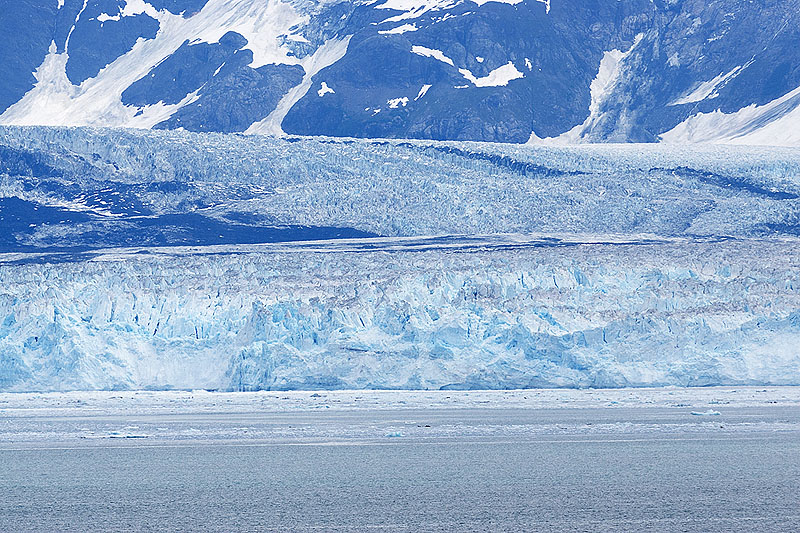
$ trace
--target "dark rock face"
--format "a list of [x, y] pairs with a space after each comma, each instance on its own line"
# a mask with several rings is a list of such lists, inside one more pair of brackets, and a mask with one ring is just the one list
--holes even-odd
[[66, 68], [67, 77], [73, 84], [78, 85], [84, 81], [97, 75], [101, 69], [122, 55], [130, 51], [139, 38], [150, 39], [154, 38], [159, 28], [159, 22], [146, 14], [122, 17], [117, 20], [107, 20], [100, 16], [104, 14], [119, 13], [125, 5], [125, 0], [95, 0], [87, 4], [76, 24], [67, 44], [67, 50], [69, 57]]
[[[604, 51], [617, 47], [630, 47], [636, 34], [645, 28], [652, 15], [638, 18], [634, 15], [648, 10], [651, 3], [638, 1], [624, 3], [591, 1], [565, 3], [546, 12], [545, 4], [535, 1], [518, 4], [488, 3], [479, 7], [469, 1], [447, 12], [454, 16], [441, 22], [442, 14], [435, 11], [414, 21], [419, 30], [400, 34], [380, 34], [404, 22], [378, 24], [378, 33], [370, 27], [355, 35], [345, 57], [316, 77], [314, 86], [286, 117], [284, 129], [291, 133], [355, 136], [403, 137], [526, 142], [533, 130], [541, 137], [560, 135], [585, 119], [589, 105], [589, 87]], [[460, 72], [466, 68], [476, 79], [488, 76], [492, 71], [510, 63], [522, 76], [505, 84], [478, 86]], [[452, 64], [412, 53], [414, 45], [440, 51]], [[317, 96], [323, 80], [337, 93]], [[408, 97], [408, 104], [388, 107], [388, 99]], [[398, 13], [390, 10], [377, 14], [376, 23]], [[621, 21], [617, 24], [594, 27], [597, 20]], [[424, 84], [432, 86], [423, 97], [416, 98]]]
[[238, 33], [228, 32], [215, 44], [202, 43], [192, 44], [187, 41], [172, 55], [122, 93], [122, 103], [139, 107], [158, 103], [177, 104], [192, 93], [197, 92], [197, 98], [166, 120], [155, 126], [160, 129], [182, 128], [193, 131], [241, 132], [270, 113], [288, 90], [302, 81], [304, 71], [299, 65], [267, 65], [254, 69], [249, 66], [253, 61], [253, 54], [250, 50], [242, 49], [248, 41]]
[[240, 62], [241, 56], [235, 58], [237, 51], [247, 44], [247, 39], [234, 32], [228, 32], [215, 44], [201, 43], [191, 44], [187, 39], [180, 48], [153, 69], [144, 77], [138, 80], [122, 93], [122, 102], [127, 105], [143, 106], [160, 102], [168, 104], [177, 104], [189, 94], [199, 89], [218, 73], [223, 66], [230, 61]]
[[[0, 65], [3, 65], [3, 81], [0, 85], [0, 112], [11, 106], [33, 87], [36, 81], [33, 74], [44, 59], [55, 30], [55, 22], [58, 4], [54, 0], [47, 5], [37, 5], [32, 2], [22, 2], [14, 8], [14, 17], [4, 9], [0, 13], [0, 34], [13, 37], [0, 43]], [[37, 31], [20, 31], [20, 28], [37, 28]]]
[[[608, 116], [602, 127], [591, 133], [593, 140], [604, 140], [614, 134], [620, 134], [623, 140], [651, 142], [657, 139], [659, 134], [698, 112], [708, 113], [718, 109], [726, 113], [732, 113], [750, 105], [764, 105], [800, 87], [800, 28], [800, 1], [763, 1], [757, 5], [725, 1], [709, 2], [689, 1], [668, 3], [652, 18], [653, 23], [640, 44], [630, 55], [617, 88], [605, 104], [603, 110]], [[694, 101], [682, 97], [692, 93], [701, 83], [711, 81], [718, 77], [723, 77], [705, 99]]]
[[[225, 5], [207, 0], [150, 0], [132, 9], [125, 0], [26, 0], [0, 13], [0, 30], [16, 38], [0, 43], [0, 62], [6, 68], [0, 90], [0, 114], [37, 85], [35, 74], [53, 45], [56, 54], [67, 53], [66, 76], [78, 94], [84, 81], [103, 77], [102, 68], [131, 51], [138, 41], [175, 43], [164, 49], [153, 45], [144, 75], [123, 89], [118, 103], [134, 110], [130, 112], [109, 111], [108, 126], [127, 126], [114, 117], [139, 115], [158, 102], [175, 106], [170, 116], [147, 123], [153, 127], [225, 132], [244, 131], [271, 114], [290, 90], [304, 84], [288, 102], [281, 129], [290, 134], [526, 142], [531, 135], [554, 138], [582, 125], [572, 137], [590, 141], [651, 142], [694, 115], [718, 110], [730, 114], [752, 105], [763, 106], [800, 88], [800, 0], [765, 0], [754, 4], [731, 0], [523, 0], [518, 3], [468, 1], [399, 3], [385, 0], [368, 4], [347, 1], [328, 3], [293, 0], [268, 13], [262, 0]], [[799, 107], [800, 99], [791, 99], [752, 121], [750, 129], [766, 125]], [[329, 41], [350, 38], [346, 53], [320, 65], [317, 55]], [[170, 20], [200, 21], [174, 36]], [[62, 119], [64, 124], [87, 122], [78, 109]], [[264, 50], [274, 49], [281, 53], [264, 56]]]
[[254, 70], [246, 65], [252, 61], [252, 53], [248, 51], [238, 51], [232, 58], [204, 87], [196, 101], [182, 108], [169, 119], [156, 125], [160, 129], [174, 129], [180, 127], [190, 131], [242, 132], [255, 122], [261, 120], [274, 110], [282, 96], [292, 87], [299, 84], [304, 76], [302, 67], [295, 65], [266, 65]]

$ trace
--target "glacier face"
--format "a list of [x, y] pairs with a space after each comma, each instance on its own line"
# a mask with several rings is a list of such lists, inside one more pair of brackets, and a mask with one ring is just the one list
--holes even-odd
[[431, 239], [382, 239], [242, 248], [108, 251], [89, 261], [55, 264], [16, 264], [7, 257], [0, 269], [0, 389], [8, 391], [92, 389], [197, 388], [232, 390], [277, 389], [602, 387], [670, 385], [755, 384], [800, 384], [800, 242], [794, 239], [695, 240], [691, 239], [548, 239], [519, 236], [462, 242]]
[[555, 147], [469, 143], [256, 136], [75, 128], [1, 127], [0, 132], [0, 390], [167, 389], [499, 388], [741, 384], [800, 384], [800, 240], [800, 151], [793, 149], [640, 145]]

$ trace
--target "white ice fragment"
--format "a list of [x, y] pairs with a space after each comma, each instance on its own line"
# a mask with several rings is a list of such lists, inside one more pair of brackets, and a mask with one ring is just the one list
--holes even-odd
[[335, 91], [331, 87], [330, 88], [324, 80], [321, 84], [321, 88], [317, 91], [318, 97], [322, 97], [326, 94], [335, 94]]
[[411, 51], [413, 53], [425, 57], [430, 57], [437, 60], [450, 65], [454, 66], [453, 60], [446, 56], [442, 51], [434, 49], [427, 48], [422, 46], [413, 45]]
[[428, 91], [432, 86], [433, 85], [428, 84], [424, 84], [421, 88], [418, 94], [414, 99], [415, 101], [425, 96]]
[[387, 103], [391, 109], [395, 109], [400, 106], [404, 107], [408, 105], [409, 99], [408, 97], [398, 97], [400, 98], [391, 99], [387, 101]]

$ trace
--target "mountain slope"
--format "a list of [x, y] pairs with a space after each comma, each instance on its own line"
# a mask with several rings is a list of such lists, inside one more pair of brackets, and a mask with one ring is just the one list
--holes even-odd
[[0, 31], [17, 37], [0, 43], [0, 60], [6, 69], [0, 89], [0, 124], [121, 126], [209, 131], [515, 142], [721, 142], [797, 145], [800, 79], [800, 0], [769, 0], [761, 2], [673, 0], [572, 0], [371, 0], [26, 0], [0, 13]]

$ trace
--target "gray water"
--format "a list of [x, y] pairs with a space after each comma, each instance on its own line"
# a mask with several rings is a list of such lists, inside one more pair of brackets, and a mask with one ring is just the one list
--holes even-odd
[[[542, 411], [470, 410], [437, 412], [403, 411], [340, 413], [332, 418], [320, 413], [298, 413], [274, 417], [257, 414], [228, 417], [200, 416], [136, 417], [136, 424], [167, 427], [235, 424], [325, 426], [324, 438], [300, 442], [239, 438], [227, 440], [179, 439], [124, 439], [101, 441], [70, 441], [6, 444], [0, 452], [0, 531], [233, 531], [686, 531], [800, 531], [800, 433], [779, 424], [799, 420], [797, 410], [744, 410], [713, 421], [673, 411], [583, 409]], [[352, 427], [401, 427], [405, 424], [431, 433], [432, 438], [387, 434], [384, 438], [354, 439], [347, 437]], [[91, 424], [91, 416], [77, 420], [41, 420], [40, 425]], [[476, 431], [478, 427], [525, 428], [550, 428], [542, 431]], [[616, 422], [600, 432], [570, 430], [591, 427], [593, 422]], [[630, 422], [648, 429], [631, 431]]]

